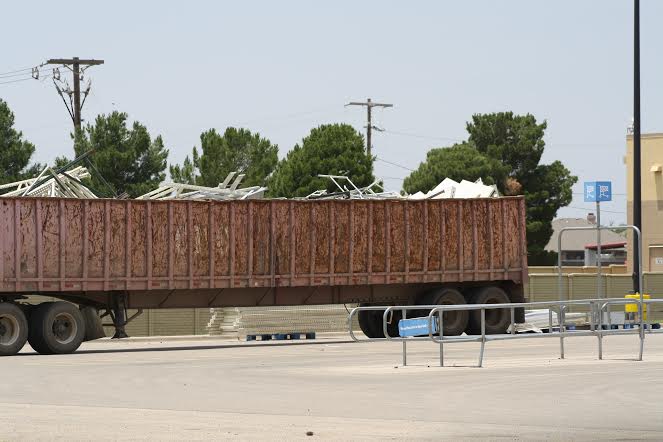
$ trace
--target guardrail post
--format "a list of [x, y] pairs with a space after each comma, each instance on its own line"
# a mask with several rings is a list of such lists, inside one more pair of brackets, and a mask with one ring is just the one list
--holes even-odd
[[643, 357], [644, 343], [644, 336], [645, 338], [644, 329], [644, 320], [643, 315], [644, 311], [643, 304], [643, 294], [642, 292], [643, 288], [641, 285], [641, 290], [639, 303], [640, 325], [639, 335], [640, 337], [640, 345], [639, 352], [638, 361], [642, 361]]
[[482, 335], [480, 351], [479, 363], [479, 367], [482, 367], [486, 337], [485, 339], [485, 309], [481, 307], [481, 337]]
[[593, 301], [592, 305], [595, 311], [598, 315], [598, 329], [599, 351], [599, 361], [603, 359], [603, 308], [599, 309], [599, 305]]
[[[407, 366], [407, 344], [406, 340], [403, 340], [402, 344], [403, 350], [403, 366]], [[402, 309], [402, 319], [406, 319], [407, 317], [407, 311], [406, 309]], [[392, 321], [394, 320], [392, 314]]]
[[565, 305], [559, 304], [558, 315], [558, 321], [560, 337], [560, 359], [565, 359], [564, 340], [564, 333], [563, 335], [564, 327], [564, 321]]
[[510, 331], [511, 329], [511, 334], [515, 335], [516, 334], [515, 325], [515, 308], [513, 307], [512, 306], [510, 310], [511, 318], [511, 326]]
[[440, 340], [439, 347], [440, 367], [444, 367], [444, 352], [442, 340], [443, 338], [443, 313], [440, 309], [440, 311], [438, 311], [439, 317], [439, 336]]

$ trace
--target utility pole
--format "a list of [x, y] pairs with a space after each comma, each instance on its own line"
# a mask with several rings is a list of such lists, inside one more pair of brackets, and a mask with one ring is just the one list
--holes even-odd
[[[641, 126], [640, 103], [640, 16], [639, 0], [634, 0], [634, 103], [633, 126], [633, 199], [632, 207], [633, 209], [633, 225], [642, 231], [641, 204]], [[633, 282], [634, 292], [641, 293], [642, 288], [639, 282], [639, 274], [642, 264], [639, 260], [640, 253], [638, 241], [635, 241], [635, 236], [633, 236]]]
[[372, 149], [372, 129], [380, 130], [380, 129], [372, 125], [372, 107], [380, 107], [384, 108], [393, 107], [393, 104], [381, 103], [377, 103], [373, 102], [369, 97], [366, 102], [351, 102], [345, 105], [348, 106], [365, 106], [367, 109], [367, 153], [370, 157]]
[[[81, 102], [81, 96], [80, 83], [83, 72], [91, 66], [104, 64], [104, 60], [86, 59], [79, 59], [77, 56], [70, 59], [49, 59], [46, 64], [51, 64], [62, 65], [73, 72], [73, 82], [74, 88], [72, 92], [68, 87], [61, 89], [55, 81], [59, 79], [54, 76], [54, 81], [56, 89], [63, 100], [72, 119], [76, 131], [81, 130], [81, 111], [90, 89], [89, 84], [84, 94], [83, 102]], [[64, 98], [63, 93], [69, 95], [70, 103], [69, 105]]]

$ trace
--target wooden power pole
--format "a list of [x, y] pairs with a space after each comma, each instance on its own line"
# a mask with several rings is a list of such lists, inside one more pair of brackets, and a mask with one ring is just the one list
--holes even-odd
[[366, 102], [351, 102], [345, 105], [348, 106], [365, 106], [367, 109], [367, 141], [366, 145], [367, 149], [367, 153], [370, 157], [372, 150], [372, 129], [380, 130], [372, 125], [372, 107], [380, 107], [384, 108], [393, 107], [393, 104], [371, 102], [372, 101], [369, 97]]
[[[83, 102], [81, 102], [81, 95], [80, 82], [82, 74], [81, 66], [83, 66], [83, 70], [90, 66], [103, 64], [105, 60], [83, 59], [76, 57], [69, 59], [49, 59], [46, 64], [51, 64], [62, 65], [72, 71], [73, 75], [73, 91], [69, 90], [63, 90], [56, 84], [56, 88], [63, 99], [72, 119], [76, 131], [81, 130], [81, 110], [88, 92], [89, 88], [85, 91]], [[64, 99], [63, 92], [68, 94], [70, 98], [71, 106]]]

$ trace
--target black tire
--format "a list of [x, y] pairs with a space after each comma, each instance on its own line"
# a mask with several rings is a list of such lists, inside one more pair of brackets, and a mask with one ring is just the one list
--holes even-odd
[[364, 310], [358, 312], [358, 319], [359, 325], [362, 331], [366, 337], [371, 338], [385, 338], [381, 328], [379, 330], [377, 326], [379, 325], [376, 316], [376, 311], [368, 310]]
[[[428, 292], [419, 298], [418, 303], [424, 305], [460, 305], [468, 303], [463, 295], [458, 290], [451, 288], [440, 288]], [[466, 309], [461, 311], [450, 311], [443, 313], [443, 334], [446, 336], [455, 336], [460, 335], [466, 330], [469, 318], [469, 313]], [[431, 310], [417, 310], [416, 312], [420, 317], [427, 316]]]
[[[368, 338], [384, 338], [383, 321], [384, 310], [365, 310], [358, 313], [358, 319], [361, 330]], [[402, 317], [402, 313], [399, 311], [394, 311], [390, 321], [387, 326], [388, 332], [390, 337], [399, 337], [398, 323]]]
[[9, 356], [17, 354], [23, 347], [28, 339], [28, 321], [23, 311], [17, 304], [2, 302], [0, 305], [0, 356]]
[[41, 303], [31, 314], [28, 340], [33, 349], [41, 354], [68, 354], [76, 351], [85, 338], [85, 321], [81, 312], [75, 305], [65, 302]]
[[[510, 309], [487, 309], [485, 312], [485, 334], [501, 334], [506, 333], [511, 322], [510, 313]], [[480, 289], [471, 296], [471, 304], [501, 304], [510, 302], [508, 295], [499, 287], [489, 286]], [[467, 333], [476, 335], [481, 333], [481, 310], [473, 310], [470, 312]]]

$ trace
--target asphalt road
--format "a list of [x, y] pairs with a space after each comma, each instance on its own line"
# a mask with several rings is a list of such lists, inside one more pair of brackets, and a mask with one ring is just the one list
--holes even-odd
[[216, 340], [147, 340], [86, 343], [77, 354], [62, 356], [38, 356], [27, 347], [20, 355], [0, 359], [0, 440], [192, 440], [232, 438], [246, 440], [338, 439], [553, 440], [663, 440], [663, 334], [646, 337], [645, 361], [636, 362], [637, 337], [615, 336], [604, 339], [604, 361], [596, 360], [596, 338], [567, 339], [567, 360], [558, 360], [558, 341], [546, 339], [488, 343], [483, 369], [474, 368], [479, 344], [470, 343], [447, 346], [446, 362], [457, 366], [438, 367], [437, 347], [430, 343], [409, 344], [409, 366], [401, 367], [400, 343], [344, 343], [332, 339], [291, 345], [239, 344]]

